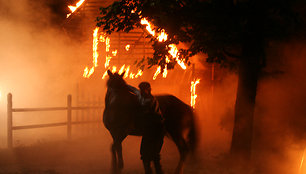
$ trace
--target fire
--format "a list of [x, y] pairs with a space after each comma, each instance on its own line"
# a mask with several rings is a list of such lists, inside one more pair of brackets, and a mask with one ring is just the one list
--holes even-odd
[[165, 68], [163, 70], [163, 78], [166, 78], [167, 76], [168, 70], [167, 69], [167, 65], [165, 65]]
[[98, 33], [99, 29], [100, 28], [96, 27], [93, 32], [93, 63], [94, 67], [97, 67], [98, 65], [98, 58], [99, 54], [97, 50], [98, 50]]
[[196, 86], [200, 83], [200, 79], [196, 79], [198, 80], [191, 81], [191, 86], [190, 90], [191, 94], [191, 103], [190, 103], [192, 108], [195, 108], [196, 100], [197, 96], [196, 91]]
[[115, 56], [116, 56], [118, 51], [116, 50], [114, 51], [112, 51], [112, 55]]
[[121, 75], [124, 71], [125, 65], [123, 65], [120, 69], [118, 73], [119, 74]]
[[129, 51], [130, 47], [130, 45], [128, 43], [125, 47], [126, 51]]
[[[179, 57], [179, 52], [177, 47], [175, 44], [171, 44], [167, 46], [171, 49], [168, 52], [177, 63], [178, 64], [179, 64], [182, 69], [186, 70], [187, 68], [184, 62], [185, 60], [186, 59], [181, 60]], [[155, 34], [155, 30], [152, 29], [152, 25], [151, 24], [146, 18], [142, 18], [141, 20], [141, 24], [144, 25], [146, 25], [146, 29], [151, 35], [155, 37], [156, 33]], [[160, 42], [165, 42], [168, 38], [168, 36], [164, 29], [162, 29], [160, 33], [157, 34], [157, 40]], [[156, 71], [156, 72], [153, 78], [155, 80], [157, 75], [161, 72]], [[163, 77], [165, 78], [167, 75], [167, 71], [164, 70]], [[170, 61], [170, 60], [167, 56], [166, 58], [166, 63], [169, 63]]]
[[105, 79], [107, 75], [108, 75], [107, 70], [106, 70], [103, 75], [102, 78], [103, 79]]
[[77, 10], [85, 1], [86, 0], [79, 0], [75, 6], [71, 6], [71, 5], [67, 7], [70, 9], [71, 13], [67, 14], [67, 17], [65, 18], [69, 18], [69, 16]]
[[112, 73], [115, 73], [117, 69], [116, 66], [113, 66], [112, 69]]
[[93, 66], [89, 71], [89, 69], [87, 66], [84, 70], [83, 77], [85, 78], [89, 78], [94, 72], [95, 68]]
[[158, 67], [153, 77], [153, 79], [154, 81], [161, 72], [161, 66], [158, 66]]
[[146, 25], [146, 30], [153, 36], [155, 36], [155, 30], [152, 29], [151, 25], [147, 19], [146, 18], [142, 18], [141, 20], [141, 24], [144, 25]]
[[143, 75], [143, 71], [142, 70], [138, 70], [137, 75], [136, 73], [135, 78], [137, 78]]
[[108, 55], [106, 55], [105, 66], [106, 69], [109, 65], [110, 63], [110, 61], [112, 57]]

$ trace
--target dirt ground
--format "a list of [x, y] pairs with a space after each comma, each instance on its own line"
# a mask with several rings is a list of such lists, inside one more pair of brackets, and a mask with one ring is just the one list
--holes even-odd
[[[111, 140], [109, 137], [99, 138], [99, 136], [83, 138], [62, 141], [44, 142], [39, 142], [29, 146], [20, 146], [16, 147], [11, 150], [5, 149], [0, 149], [0, 173], [3, 174], [88, 174], [98, 174], [110, 173], [110, 158], [111, 160], [110, 147]], [[140, 137], [130, 136], [123, 142], [123, 151], [125, 166], [122, 174], [140, 174], [144, 172], [139, 153], [140, 141]], [[220, 170], [217, 170], [216, 161], [212, 160], [212, 157], [205, 157], [201, 155], [197, 155], [197, 157], [189, 158], [185, 166], [184, 173], [189, 174], [224, 173]], [[166, 137], [162, 152], [162, 162], [164, 170], [166, 174], [174, 173], [174, 170], [179, 158], [177, 150], [174, 144]]]

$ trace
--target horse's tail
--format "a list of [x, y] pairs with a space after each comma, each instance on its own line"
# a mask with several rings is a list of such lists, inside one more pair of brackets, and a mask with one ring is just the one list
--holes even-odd
[[198, 130], [196, 122], [196, 115], [193, 109], [191, 107], [189, 113], [191, 117], [190, 128], [190, 129], [187, 136], [188, 140], [188, 147], [192, 154], [194, 155], [197, 148], [198, 142]]

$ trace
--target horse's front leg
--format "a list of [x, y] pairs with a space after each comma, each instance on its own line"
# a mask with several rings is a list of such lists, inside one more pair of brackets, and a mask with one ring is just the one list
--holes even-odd
[[122, 151], [122, 142], [120, 142], [117, 147], [117, 151], [118, 155], [117, 153], [118, 157], [118, 166], [119, 170], [122, 170], [124, 166], [123, 158]]

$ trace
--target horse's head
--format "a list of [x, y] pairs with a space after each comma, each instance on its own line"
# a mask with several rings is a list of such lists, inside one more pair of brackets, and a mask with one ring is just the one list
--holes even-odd
[[123, 80], [124, 73], [121, 74], [121, 75], [117, 73], [112, 73], [109, 69], [107, 72], [109, 76], [109, 78], [107, 82], [107, 87], [113, 89], [121, 89], [125, 88], [127, 84], [126, 83], [124, 79]]

